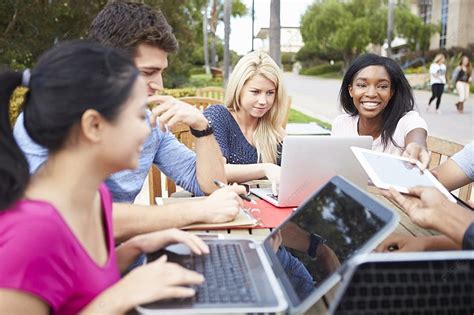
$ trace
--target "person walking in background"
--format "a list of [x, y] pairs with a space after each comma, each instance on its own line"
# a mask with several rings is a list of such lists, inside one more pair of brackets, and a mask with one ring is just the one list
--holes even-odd
[[441, 97], [443, 93], [446, 82], [446, 75], [445, 77], [446, 72], [445, 57], [443, 54], [437, 54], [430, 67], [429, 74], [430, 72], [430, 82], [432, 90], [432, 95], [428, 103], [427, 111], [429, 111], [430, 106], [432, 101], [436, 98], [437, 99], [436, 104], [436, 112], [441, 115], [441, 111], [439, 108], [441, 100]]
[[472, 66], [468, 56], [462, 56], [458, 66], [457, 66], [453, 72], [453, 76], [452, 77], [457, 91], [459, 96], [459, 101], [455, 105], [459, 113], [463, 113], [464, 109], [464, 102], [469, 98], [469, 92], [470, 82], [472, 82]]

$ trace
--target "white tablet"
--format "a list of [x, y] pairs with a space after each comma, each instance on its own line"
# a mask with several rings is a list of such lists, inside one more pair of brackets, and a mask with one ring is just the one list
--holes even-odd
[[434, 187], [441, 191], [450, 201], [455, 202], [457, 201], [442, 184], [433, 176], [429, 170], [421, 171], [419, 162], [415, 165], [411, 163], [409, 159], [404, 157], [374, 151], [356, 147], [351, 147], [353, 152], [372, 181], [375, 186], [385, 189], [392, 187], [396, 190], [402, 193], [409, 193], [408, 189], [415, 186], [423, 186]]

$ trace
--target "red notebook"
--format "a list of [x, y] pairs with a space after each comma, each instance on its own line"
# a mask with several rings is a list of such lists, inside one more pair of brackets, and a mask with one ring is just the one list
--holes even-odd
[[261, 199], [255, 200], [257, 204], [253, 204], [244, 200], [244, 206], [247, 210], [259, 223], [253, 228], [275, 228], [288, 218], [293, 212], [295, 207], [279, 208]]

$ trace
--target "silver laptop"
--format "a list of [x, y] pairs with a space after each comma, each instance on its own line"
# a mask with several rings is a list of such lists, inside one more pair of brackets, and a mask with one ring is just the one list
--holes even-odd
[[252, 193], [278, 207], [296, 207], [304, 200], [315, 190], [328, 181], [333, 176], [340, 175], [345, 177], [358, 186], [364, 189], [367, 186], [368, 178], [366, 173], [355, 157], [350, 148], [352, 146], [360, 147], [370, 149], [372, 145], [372, 137], [368, 136], [336, 137], [337, 136], [285, 136], [283, 144], [280, 183], [277, 197], [273, 194], [271, 188], [251, 188]]
[[206, 281], [201, 285], [196, 287], [196, 297], [183, 299], [173, 299], [137, 306], [136, 310], [143, 314], [210, 313], [232, 313], [277, 312], [286, 311], [291, 314], [300, 314], [308, 309], [341, 279], [341, 273], [347, 261], [356, 254], [369, 252], [397, 226], [398, 215], [374, 200], [342, 177], [334, 177], [304, 202], [290, 218], [277, 228], [259, 245], [251, 240], [210, 240], [205, 242], [210, 246], [210, 254], [205, 256], [193, 256], [184, 245], [175, 245], [148, 256], [148, 261], [154, 260], [163, 254], [167, 254], [169, 260], [204, 274]]
[[355, 257], [348, 264], [348, 270], [342, 283], [339, 287], [334, 300], [330, 305], [330, 314], [434, 314], [474, 314], [474, 251], [447, 251], [441, 252], [393, 253], [368, 254]]

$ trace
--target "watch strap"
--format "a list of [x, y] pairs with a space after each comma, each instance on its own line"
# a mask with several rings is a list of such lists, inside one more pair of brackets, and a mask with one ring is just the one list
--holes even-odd
[[198, 130], [191, 128], [190, 129], [191, 134], [195, 137], [198, 138], [207, 136], [213, 134], [214, 131], [212, 126], [210, 122], [209, 122], [206, 129], [202, 130]]

